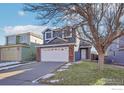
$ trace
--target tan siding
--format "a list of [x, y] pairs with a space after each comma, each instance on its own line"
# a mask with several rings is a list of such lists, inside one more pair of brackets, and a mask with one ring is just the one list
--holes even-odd
[[12, 48], [2, 48], [1, 51], [1, 61], [20, 61], [21, 59], [21, 48], [19, 47], [16, 47]]
[[43, 42], [43, 40], [39, 38], [35, 37], [31, 35], [30, 37], [30, 41], [31, 43], [42, 44]]

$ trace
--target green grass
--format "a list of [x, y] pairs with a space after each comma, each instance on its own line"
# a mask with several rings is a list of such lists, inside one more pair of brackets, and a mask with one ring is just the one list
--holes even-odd
[[[79, 64], [75, 64], [71, 66], [70, 66], [69, 70], [61, 72], [56, 72], [56, 75], [53, 77], [48, 80], [53, 80], [60, 79], [58, 80], [62, 80], [61, 81], [55, 84], [60, 85], [124, 85], [124, 68], [121, 68], [110, 65], [106, 65], [105, 64], [104, 69], [103, 71], [99, 71], [97, 66], [97, 63], [89, 62], [83, 62]], [[47, 80], [45, 80], [45, 81], [49, 81]]]

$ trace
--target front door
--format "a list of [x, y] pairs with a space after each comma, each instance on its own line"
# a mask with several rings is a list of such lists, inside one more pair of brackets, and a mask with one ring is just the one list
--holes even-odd
[[86, 49], [81, 49], [81, 58], [82, 60], [86, 59]]

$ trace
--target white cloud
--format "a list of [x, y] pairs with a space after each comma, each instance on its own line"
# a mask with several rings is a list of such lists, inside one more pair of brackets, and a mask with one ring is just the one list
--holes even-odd
[[24, 16], [25, 14], [25, 12], [23, 11], [18, 11], [18, 15], [20, 16]]
[[0, 30], [3, 30], [2, 26], [1, 28], [0, 26]]
[[43, 26], [29, 25], [25, 25], [23, 26], [8, 26], [4, 27], [3, 31], [4, 30], [7, 36], [8, 35], [19, 34], [22, 33], [31, 32], [41, 35], [43, 34], [41, 32], [48, 28], [47, 26]]

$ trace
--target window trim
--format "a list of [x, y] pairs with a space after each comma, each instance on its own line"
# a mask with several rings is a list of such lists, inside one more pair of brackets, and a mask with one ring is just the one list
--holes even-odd
[[[51, 40], [53, 37], [53, 32], [51, 31], [47, 32], [45, 32], [45, 40]], [[47, 38], [46, 35], [48, 33], [52, 34], [51, 35], [51, 38]]]
[[62, 38], [66, 37], [64, 35], [65, 31], [62, 31]]

